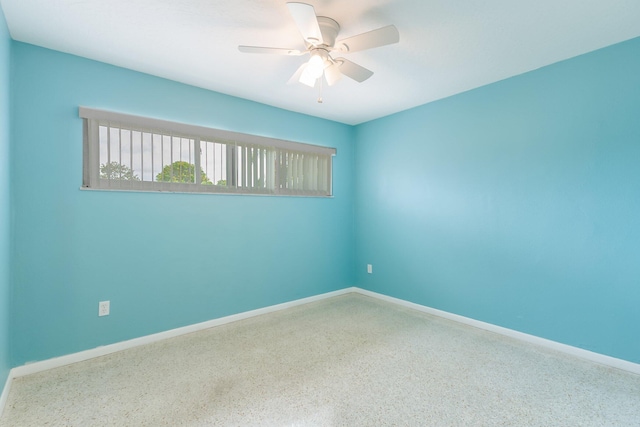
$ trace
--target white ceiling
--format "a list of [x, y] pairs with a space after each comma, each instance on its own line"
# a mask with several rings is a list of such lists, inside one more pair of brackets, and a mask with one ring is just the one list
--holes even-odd
[[324, 104], [316, 103], [317, 91], [301, 84], [287, 85], [287, 80], [308, 57], [296, 57], [239, 53], [237, 46], [241, 44], [304, 49], [304, 44], [286, 6], [286, 0], [0, 0], [13, 39], [85, 57], [282, 108], [349, 124], [357, 124], [439, 99], [632, 38], [640, 36], [640, 0], [301, 0], [313, 5], [318, 15], [331, 17], [341, 24], [340, 39], [394, 23], [400, 32], [400, 43], [344, 56], [376, 73], [361, 84], [344, 77], [336, 86], [324, 89]]

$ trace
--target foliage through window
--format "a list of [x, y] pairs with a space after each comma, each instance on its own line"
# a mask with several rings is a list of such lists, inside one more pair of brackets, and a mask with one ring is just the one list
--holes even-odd
[[87, 188], [152, 191], [198, 192], [320, 196], [332, 196], [332, 157], [337, 151], [332, 148], [263, 137], [80, 107], [80, 117], [84, 119], [84, 157], [83, 186]]

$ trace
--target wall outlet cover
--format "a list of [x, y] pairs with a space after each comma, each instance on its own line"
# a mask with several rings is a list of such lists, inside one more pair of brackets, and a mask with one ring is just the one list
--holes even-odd
[[103, 301], [99, 302], [99, 311], [98, 315], [101, 316], [106, 316], [110, 314], [110, 301]]

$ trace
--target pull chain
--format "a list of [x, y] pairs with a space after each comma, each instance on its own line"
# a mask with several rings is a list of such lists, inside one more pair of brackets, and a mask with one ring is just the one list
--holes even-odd
[[324, 74], [318, 79], [320, 80], [319, 87], [319, 95], [317, 101], [319, 104], [323, 103], [322, 93], [323, 89], [323, 78]]

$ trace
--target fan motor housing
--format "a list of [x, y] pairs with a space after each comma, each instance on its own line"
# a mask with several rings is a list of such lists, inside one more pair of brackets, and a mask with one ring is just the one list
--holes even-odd
[[339, 25], [336, 21], [331, 18], [322, 16], [318, 16], [317, 19], [320, 30], [323, 40], [323, 44], [329, 47], [333, 47], [340, 29]]

